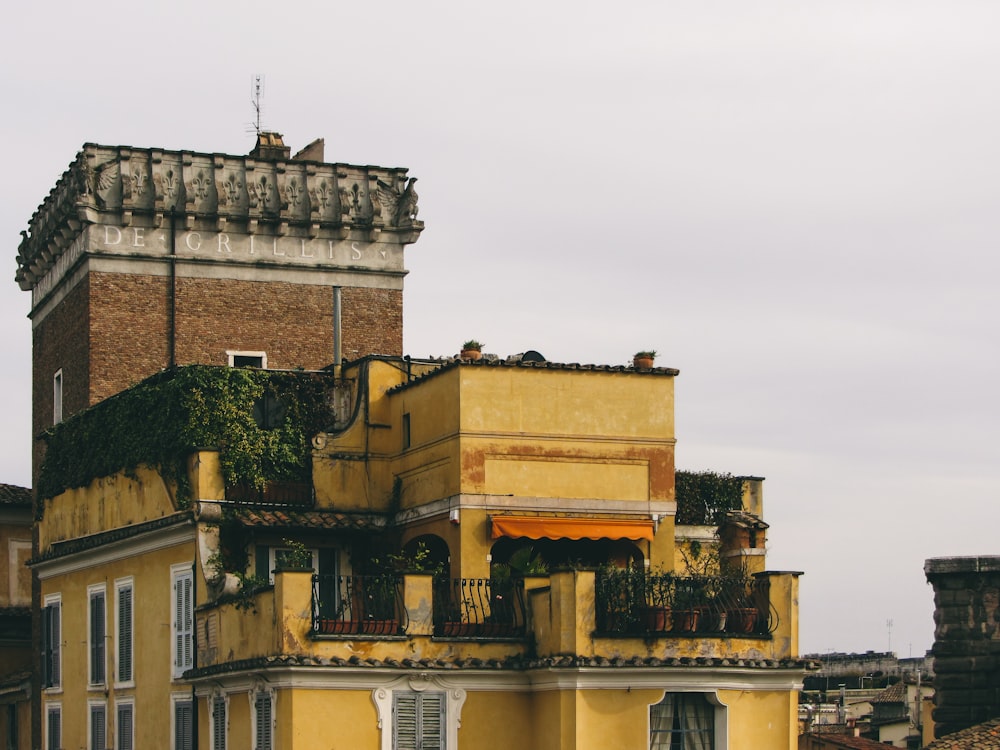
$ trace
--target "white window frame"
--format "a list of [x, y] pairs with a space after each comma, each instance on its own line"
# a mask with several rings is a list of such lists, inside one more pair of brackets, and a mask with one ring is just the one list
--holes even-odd
[[[229, 704], [229, 696], [220, 692], [214, 692], [207, 697], [209, 722], [209, 743], [212, 750], [226, 750], [228, 740]], [[216, 725], [218, 718], [215, 710], [217, 704], [221, 704], [222, 714], [221, 736]], [[221, 737], [221, 742], [216, 741]]]
[[63, 421], [63, 408], [64, 382], [63, 371], [61, 367], [53, 375], [53, 424], [58, 424]]
[[[61, 702], [50, 702], [45, 704], [45, 715], [43, 724], [44, 742], [43, 747], [47, 750], [62, 750], [63, 744], [63, 731], [61, 709]], [[59, 728], [59, 737], [57, 743], [51, 736], [51, 716], [56, 715]]]
[[372, 699], [376, 706], [381, 736], [379, 750], [394, 750], [394, 696], [396, 692], [413, 693], [429, 692], [442, 693], [444, 697], [444, 712], [443, 735], [445, 742], [444, 747], [448, 750], [456, 750], [458, 746], [458, 730], [461, 724], [461, 713], [466, 697], [466, 690], [444, 685], [437, 676], [431, 675], [402, 677], [385, 686], [372, 689]]
[[[131, 576], [115, 580], [115, 656], [114, 683], [116, 687], [134, 687], [136, 670], [135, 659], [135, 591], [133, 578]], [[121, 616], [121, 603], [122, 593], [127, 589], [130, 593], [130, 620], [128, 624], [128, 640], [127, 644], [123, 644], [123, 640]], [[125, 679], [121, 679], [123, 645], [126, 647], [128, 652], [129, 666], [129, 673]]]
[[647, 745], [651, 743], [652, 733], [652, 708], [661, 703], [667, 695], [682, 694], [698, 695], [704, 697], [713, 709], [714, 750], [728, 750], [729, 746], [728, 739], [728, 707], [719, 698], [717, 692], [710, 690], [704, 690], [690, 689], [682, 690], [670, 688], [663, 691], [659, 699], [649, 705], [646, 713], [647, 719]]
[[[194, 576], [191, 562], [171, 566], [171, 671], [174, 678], [180, 678], [184, 671], [194, 667]], [[187, 601], [180, 601], [183, 595]]]
[[171, 693], [171, 712], [170, 716], [171, 726], [171, 741], [170, 746], [171, 750], [176, 750], [178, 746], [177, 727], [177, 711], [179, 706], [186, 704], [191, 711], [191, 721], [192, 739], [191, 750], [195, 750], [198, 745], [198, 738], [195, 730], [196, 722], [196, 703], [194, 698], [189, 691], [186, 693]]
[[[108, 729], [107, 702], [104, 700], [96, 700], [92, 699], [88, 701], [87, 724], [87, 746], [89, 750], [107, 750]], [[94, 742], [94, 724], [93, 722], [95, 709], [99, 709], [103, 711], [104, 733], [104, 743], [98, 747]]]
[[236, 357], [241, 357], [260, 358], [260, 369], [267, 369], [267, 356], [266, 352], [262, 351], [227, 350], [226, 353], [228, 360], [228, 365], [231, 367], [235, 367], [235, 361]]
[[[43, 596], [43, 618], [47, 619], [43, 624], [43, 628], [48, 628], [49, 609], [53, 608], [58, 611], [58, 634], [56, 640], [56, 649], [52, 648], [50, 629], [45, 631], [46, 636], [44, 640], [42, 659], [43, 663], [42, 688], [48, 693], [57, 693], [62, 691], [62, 661], [63, 649], [61, 592]], [[56, 679], [49, 683], [48, 677], [52, 670], [57, 674]], [[54, 670], [50, 666], [50, 660], [54, 660], [56, 665]]]
[[[277, 554], [281, 552], [291, 551], [291, 547], [282, 547], [268, 546], [268, 578], [269, 584], [274, 585], [274, 571], [277, 567]], [[312, 558], [312, 567], [314, 575], [319, 573], [319, 548], [309, 548]]]
[[[114, 717], [114, 750], [135, 750], [135, 735], [136, 721], [134, 699], [130, 698], [116, 699]], [[130, 735], [127, 739], [127, 743], [123, 743], [123, 734], [121, 731], [121, 716], [125, 708], [129, 711], [131, 723], [130, 728]]]
[[[89, 688], [104, 688], [107, 684], [107, 597], [106, 584], [102, 583], [88, 586], [87, 611], [87, 675]], [[101, 649], [103, 656], [103, 679], [97, 681], [93, 680], [95, 666], [93, 661], [95, 640], [95, 635], [93, 631], [93, 610], [94, 602], [97, 596], [103, 597], [103, 631], [100, 635], [102, 642]]]
[[[251, 723], [251, 744], [252, 750], [273, 750], [276, 746], [276, 728], [275, 695], [273, 690], [259, 684], [252, 688], [249, 692]], [[259, 716], [258, 715], [258, 699], [262, 702], [268, 701], [270, 705], [270, 715], [269, 742], [261, 747], [257, 741]]]

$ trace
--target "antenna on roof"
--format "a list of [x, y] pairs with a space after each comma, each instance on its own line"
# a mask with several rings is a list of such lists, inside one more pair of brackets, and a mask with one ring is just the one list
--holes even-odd
[[255, 113], [255, 120], [251, 125], [255, 133], [259, 136], [262, 128], [261, 124], [262, 104], [262, 100], [264, 84], [264, 80], [260, 74], [255, 76], [253, 87], [253, 94], [251, 100]]

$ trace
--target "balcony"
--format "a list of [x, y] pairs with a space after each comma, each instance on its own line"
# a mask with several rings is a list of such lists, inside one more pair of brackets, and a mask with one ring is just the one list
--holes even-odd
[[[440, 578], [425, 573], [383, 576], [317, 576], [309, 571], [275, 571], [274, 584], [233, 600], [202, 604], [197, 613], [199, 668], [212, 668], [253, 659], [283, 656], [341, 664], [355, 660], [504, 660], [572, 654], [580, 658], [673, 660], [689, 658], [778, 660], [797, 657], [798, 573], [761, 573], [751, 579], [692, 579], [635, 574], [617, 578], [590, 570], [563, 570], [514, 582]], [[698, 611], [695, 621], [686, 613]]]
[[598, 571], [595, 582], [596, 633], [603, 636], [669, 636], [674, 638], [729, 637], [769, 637], [776, 623], [770, 604], [770, 579], [766, 576], [751, 577], [699, 576], [684, 577], [671, 574], [648, 574], [643, 571], [611, 569]]

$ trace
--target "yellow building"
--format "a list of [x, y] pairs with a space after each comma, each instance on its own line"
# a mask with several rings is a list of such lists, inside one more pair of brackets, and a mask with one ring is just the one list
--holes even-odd
[[[109, 745], [157, 746], [279, 748], [527, 747], [534, 748], [675, 747], [682, 735], [690, 748], [791, 748], [795, 743], [797, 690], [807, 665], [797, 659], [797, 574], [765, 572], [759, 479], [738, 480], [737, 506], [721, 510], [722, 535], [704, 524], [675, 525], [673, 370], [564, 365], [540, 361], [428, 361], [372, 356], [348, 364], [338, 373], [286, 373], [194, 367], [159, 375], [59, 425], [49, 437], [48, 461], [40, 485], [45, 501], [36, 562], [48, 631], [43, 709], [46, 732], [59, 731], [63, 747], [89, 746], [99, 725]], [[147, 466], [130, 466], [72, 489], [68, 478], [94, 462], [136, 453], [138, 436], [149, 436]], [[175, 431], [194, 440], [179, 471], [157, 453]], [[182, 399], [184, 408], [149, 413], [149, 399]], [[100, 431], [105, 437], [99, 452], [79, 438]], [[222, 419], [208, 431], [197, 432], [213, 415]]]
[[503, 360], [471, 350], [439, 361], [401, 357], [403, 252], [421, 233], [414, 182], [406, 170], [324, 163], [321, 140], [292, 156], [277, 134], [262, 134], [249, 157], [87, 144], [33, 217], [19, 249], [17, 281], [32, 294], [35, 462], [33, 575], [37, 654], [32, 747], [314, 750], [677, 748], [727, 750], [794, 747], [798, 688], [809, 664], [798, 658], [798, 573], [767, 571], [761, 480], [674, 470], [674, 371], [638, 359], [632, 367], [557, 364], [532, 351]]

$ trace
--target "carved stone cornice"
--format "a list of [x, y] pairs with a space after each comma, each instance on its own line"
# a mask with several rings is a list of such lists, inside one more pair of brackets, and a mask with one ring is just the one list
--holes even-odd
[[352, 238], [403, 245], [415, 242], [424, 226], [417, 218], [416, 178], [408, 178], [406, 169], [287, 160], [266, 160], [242, 156], [86, 144], [29, 221], [29, 231], [23, 231], [17, 257], [16, 280], [23, 290], [31, 290], [52, 269], [86, 225], [157, 228], [170, 216], [179, 229], [337, 240]]

